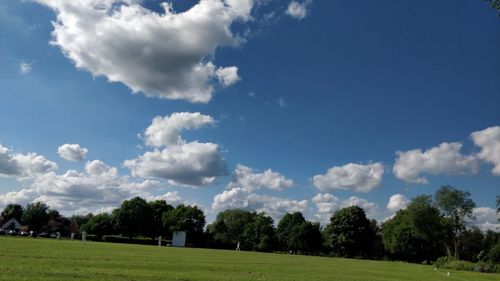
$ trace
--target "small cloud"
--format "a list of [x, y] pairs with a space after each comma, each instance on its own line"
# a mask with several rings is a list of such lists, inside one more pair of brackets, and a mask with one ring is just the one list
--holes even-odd
[[307, 16], [308, 12], [308, 6], [311, 4], [312, 0], [308, 0], [301, 3], [294, 1], [290, 2], [290, 3], [287, 9], [286, 14], [298, 20], [302, 20], [303, 19]]
[[250, 92], [249, 95], [250, 97], [255, 98], [256, 98], [256, 94], [254, 92]]
[[25, 62], [21, 62], [19, 65], [19, 71], [22, 75], [26, 75], [30, 73], [32, 70], [31, 64]]
[[286, 106], [285, 99], [282, 97], [278, 99], [277, 102], [280, 107], [283, 108]]

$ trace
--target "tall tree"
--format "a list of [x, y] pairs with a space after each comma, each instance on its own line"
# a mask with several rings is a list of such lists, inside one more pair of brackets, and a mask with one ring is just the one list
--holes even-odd
[[29, 229], [33, 231], [39, 232], [45, 226], [49, 219], [49, 213], [48, 215], [49, 207], [45, 203], [39, 202], [31, 203], [27, 205], [26, 209], [23, 214], [22, 221], [27, 224]]
[[244, 237], [244, 234], [247, 228], [251, 228], [250, 226], [254, 221], [254, 214], [245, 210], [237, 209], [229, 209], [219, 213], [214, 222], [206, 228], [212, 237], [213, 237], [216, 247], [227, 248], [235, 248], [238, 242], [241, 242], [242, 249], [251, 250], [253, 246], [252, 238], [248, 236]]
[[342, 209], [336, 212], [330, 219], [330, 223], [325, 230], [325, 234], [327, 242], [335, 254], [344, 257], [367, 257], [371, 251], [371, 247], [375, 236], [363, 209], [357, 206], [350, 206]]
[[22, 221], [22, 217], [24, 210], [22, 206], [18, 204], [8, 204], [4, 209], [1, 214], [0, 217], [4, 219], [4, 221], [9, 220], [13, 218], [17, 220], [20, 224]]
[[[466, 228], [467, 220], [469, 219], [473, 219], [473, 209], [476, 205], [470, 197], [470, 193], [467, 191], [461, 191], [450, 185], [439, 187], [435, 195], [435, 204], [444, 216], [446, 225], [449, 227], [450, 235], [450, 239], [453, 249], [454, 257], [459, 260], [460, 254], [460, 249], [461, 237]], [[448, 248], [448, 253], [451, 257], [451, 250], [449, 245]]]
[[150, 234], [153, 217], [153, 213], [151, 208], [149, 204], [143, 199], [139, 197], [136, 197], [130, 200], [126, 200], [121, 204], [120, 208], [114, 210], [113, 215], [116, 229], [122, 234], [131, 238], [137, 235], [144, 235], [146, 236]]
[[298, 233], [301, 226], [305, 221], [305, 219], [302, 214], [303, 213], [297, 212], [291, 213], [293, 214], [288, 213], [284, 215], [278, 224], [277, 231], [277, 235], [278, 241], [280, 245], [281, 250], [296, 252], [299, 250], [300, 237], [295, 233]]
[[382, 229], [382, 234], [384, 246], [390, 255], [396, 259], [415, 262], [420, 262], [426, 260], [434, 260], [442, 254], [443, 243], [441, 242], [444, 231], [442, 220], [438, 209], [432, 205], [432, 196], [418, 196], [408, 205], [406, 209], [398, 211], [394, 217], [383, 224]]
[[243, 246], [251, 250], [258, 251], [271, 252], [275, 247], [276, 237], [273, 219], [269, 216], [264, 213], [257, 214], [252, 212], [252, 220], [249, 224], [245, 225], [245, 229], [243, 235]]
[[168, 204], [165, 200], [157, 200], [149, 202], [149, 204], [153, 215], [151, 228], [151, 232], [149, 236], [154, 237], [162, 235], [162, 236], [167, 237], [164, 235], [168, 235], [168, 230], [166, 230], [163, 226], [163, 221], [162, 223], [163, 216], [164, 214], [173, 209], [174, 209], [172, 205]]
[[175, 208], [165, 213], [163, 217], [163, 221], [164, 227], [172, 232], [179, 231], [186, 231], [186, 244], [193, 246], [198, 246], [202, 244], [203, 240], [203, 234], [205, 223], [205, 216], [202, 210], [196, 206], [192, 206], [180, 204]]

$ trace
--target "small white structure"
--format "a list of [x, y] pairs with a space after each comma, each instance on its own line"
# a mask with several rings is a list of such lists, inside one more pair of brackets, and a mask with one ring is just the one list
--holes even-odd
[[15, 218], [11, 218], [11, 219], [7, 221], [2, 225], [1, 224], [0, 229], [9, 230], [14, 230], [18, 231], [21, 229], [21, 225]]
[[184, 231], [178, 231], [173, 233], [172, 244], [172, 246], [177, 247], [185, 247], [186, 237], [186, 232]]

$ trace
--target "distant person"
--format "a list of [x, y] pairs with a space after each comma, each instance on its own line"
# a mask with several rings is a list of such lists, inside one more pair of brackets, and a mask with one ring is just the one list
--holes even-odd
[[158, 239], [158, 246], [161, 247], [162, 240], [162, 236], [159, 236]]
[[69, 239], [74, 240], [75, 233], [73, 231], [70, 236], [71, 238]]
[[236, 249], [236, 251], [240, 251], [240, 242], [238, 241]]
[[86, 239], [87, 233], [88, 232], [84, 231], [82, 233], [82, 243], [85, 244], [86, 243]]
[[61, 236], [60, 232], [56, 232], [56, 236], [57, 240], [60, 240]]

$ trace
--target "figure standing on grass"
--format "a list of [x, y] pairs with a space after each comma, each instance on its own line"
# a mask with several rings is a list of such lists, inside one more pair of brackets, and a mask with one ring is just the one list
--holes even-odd
[[236, 251], [240, 251], [240, 242], [238, 241], [236, 249]]
[[86, 238], [87, 234], [86, 231], [83, 231], [82, 234], [82, 243], [85, 244], [86, 242]]
[[161, 247], [162, 240], [162, 236], [159, 236], [158, 239], [158, 246]]

